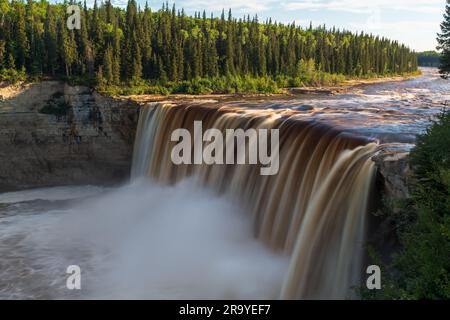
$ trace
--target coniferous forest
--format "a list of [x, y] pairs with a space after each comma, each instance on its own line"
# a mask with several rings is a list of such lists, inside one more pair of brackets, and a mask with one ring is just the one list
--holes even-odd
[[235, 18], [231, 12], [223, 12], [219, 17], [209, 16], [205, 12], [187, 16], [183, 10], [164, 4], [159, 11], [152, 11], [148, 5], [141, 9], [134, 0], [129, 1], [126, 9], [113, 7], [109, 0], [100, 4], [96, 2], [92, 8], [80, 3], [81, 11], [81, 29], [70, 30], [65, 26], [68, 15], [65, 10], [70, 3], [51, 4], [46, 1], [0, 0], [0, 80], [16, 80], [24, 77], [57, 78], [105, 88], [134, 88], [133, 93], [157, 93], [180, 92], [194, 93], [211, 92], [274, 92], [280, 87], [309, 85], [332, 84], [350, 77], [369, 77], [394, 75], [417, 71], [417, 58], [415, 53], [405, 46], [395, 41], [362, 33], [357, 34], [334, 28], [316, 27], [302, 28], [292, 24], [281, 24], [271, 20], [261, 21], [256, 17]]
[[438, 49], [442, 51], [440, 57], [440, 64], [439, 68], [441, 74], [444, 79], [448, 79], [450, 76], [450, 0], [447, 0], [447, 3], [444, 16], [444, 20], [441, 24], [441, 33], [438, 34]]
[[441, 55], [439, 52], [433, 51], [426, 51], [424, 52], [419, 52], [417, 53], [418, 59], [418, 64], [419, 66], [430, 67], [438, 67], [440, 64], [440, 59]]

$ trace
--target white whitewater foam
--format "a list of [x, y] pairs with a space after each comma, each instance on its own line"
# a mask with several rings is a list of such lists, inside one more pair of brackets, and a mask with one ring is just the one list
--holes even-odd
[[[42, 212], [31, 215], [18, 215], [0, 218], [1, 233], [0, 258], [0, 277], [0, 297], [105, 298], [220, 299], [236, 298], [257, 299], [278, 298], [283, 276], [287, 270], [288, 258], [271, 252], [253, 237], [251, 219], [229, 200], [194, 188], [190, 180], [171, 187], [158, 186], [146, 180], [138, 180], [132, 184], [84, 201], [72, 208]], [[82, 272], [82, 291], [78, 292], [65, 289], [66, 267], [72, 264], [80, 265]], [[62, 188], [52, 188], [53, 193], [65, 198], [79, 189]], [[15, 199], [31, 199], [29, 190], [25, 194], [15, 193]], [[35, 190], [36, 195], [43, 190]]]

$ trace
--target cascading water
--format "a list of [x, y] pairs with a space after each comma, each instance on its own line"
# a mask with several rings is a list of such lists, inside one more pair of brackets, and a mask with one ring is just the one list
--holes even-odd
[[[358, 87], [351, 94], [283, 99], [244, 99], [240, 101], [209, 102], [186, 105], [153, 104], [142, 108], [136, 142], [131, 183], [115, 188], [84, 186], [42, 188], [0, 194], [0, 299], [23, 298], [37, 299], [120, 298], [154, 299], [240, 299], [355, 298], [351, 285], [358, 284], [361, 275], [366, 275], [362, 263], [362, 248], [367, 205], [375, 169], [370, 157], [384, 146], [354, 136], [359, 134], [376, 139], [382, 143], [414, 142], [416, 134], [424, 131], [429, 124], [429, 117], [439, 113], [449, 96], [449, 82], [440, 78], [436, 69], [422, 69], [425, 76], [407, 81]], [[277, 176], [260, 176], [260, 165], [173, 165], [170, 158], [172, 130], [184, 127], [192, 131], [194, 120], [202, 120], [203, 128], [279, 128], [280, 165]], [[82, 290], [68, 290], [66, 268], [74, 263], [82, 269]]]
[[[353, 297], [352, 285], [358, 285], [361, 279], [365, 220], [375, 169], [371, 158], [378, 148], [378, 144], [346, 134], [340, 131], [316, 122], [296, 119], [296, 112], [288, 111], [260, 110], [229, 106], [219, 107], [205, 104], [189, 105], [153, 104], [142, 108], [135, 145], [132, 173], [132, 179], [147, 175], [161, 184], [174, 184], [188, 177], [193, 177], [198, 187], [210, 189], [236, 203], [251, 213], [254, 227], [254, 235], [274, 251], [290, 255], [289, 271], [285, 275], [279, 297], [285, 299], [312, 299], [349, 298]], [[192, 133], [194, 121], [202, 121], [204, 129], [215, 128], [223, 132], [227, 129], [279, 129], [280, 172], [273, 176], [260, 176], [258, 165], [174, 165], [171, 160], [171, 151], [177, 142], [171, 142], [170, 136], [174, 129], [185, 128]]]

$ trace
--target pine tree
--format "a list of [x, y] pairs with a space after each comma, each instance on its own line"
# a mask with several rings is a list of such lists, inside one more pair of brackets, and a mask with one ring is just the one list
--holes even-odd
[[141, 56], [140, 49], [138, 42], [139, 41], [135, 33], [133, 33], [131, 46], [132, 46], [131, 54], [132, 58], [131, 70], [131, 79], [132, 83], [137, 83], [141, 80], [142, 72]]
[[49, 74], [54, 76], [56, 72], [58, 64], [57, 61], [57, 44], [56, 23], [55, 19], [54, 10], [50, 3], [47, 7], [45, 25], [44, 23], [45, 52], [46, 61], [45, 62], [46, 70]]
[[90, 77], [94, 77], [94, 58], [93, 53], [92, 46], [89, 40], [88, 32], [89, 26], [87, 18], [88, 17], [88, 13], [86, 5], [86, 1], [83, 10], [81, 14], [81, 26], [80, 30], [74, 30], [76, 36], [76, 40], [78, 52], [78, 67], [77, 67], [79, 75], [86, 75], [86, 74]]
[[66, 23], [64, 17], [61, 17], [59, 25], [59, 50], [64, 67], [65, 75], [69, 78], [72, 74], [72, 66], [76, 60], [76, 54], [77, 50], [73, 31], [66, 28]]
[[444, 15], [444, 20], [441, 25], [441, 32], [438, 36], [438, 41], [439, 45], [437, 49], [442, 50], [440, 68], [440, 73], [444, 79], [448, 79], [450, 76], [450, 0], [447, 0], [446, 11]]
[[120, 52], [121, 34], [121, 30], [118, 29], [117, 24], [114, 25], [113, 37], [112, 41], [113, 45], [112, 51], [113, 55], [112, 67], [113, 73], [113, 83], [115, 84], [119, 84], [120, 82], [121, 76], [120, 71], [121, 73], [120, 58]]
[[114, 82], [113, 59], [112, 47], [110, 46], [109, 45], [105, 52], [104, 56], [103, 65], [103, 76], [106, 83], [110, 85], [115, 83]]
[[[400, 73], [417, 70], [416, 54], [397, 42], [362, 34], [355, 34], [337, 29], [327, 29], [323, 27], [304, 29], [293, 24], [285, 25], [267, 20], [265, 24], [259, 24], [257, 16], [240, 19], [233, 18], [230, 11], [226, 19], [224, 10], [218, 18], [208, 17], [206, 12], [196, 12], [193, 17], [186, 16], [184, 10], [169, 9], [168, 3], [164, 3], [162, 9], [153, 13], [147, 5], [142, 11], [134, 0], [129, 0], [127, 9], [113, 8], [111, 0], [95, 1], [93, 8], [88, 8], [85, 3], [82, 13], [80, 30], [67, 30], [64, 25], [65, 15], [64, 5], [35, 0], [17, 1], [0, 0], [0, 68], [26, 68], [27, 73], [54, 76], [76, 76], [90, 81], [97, 77], [103, 84], [138, 83], [142, 79], [152, 84], [166, 85], [168, 80], [176, 82], [201, 77], [226, 77], [230, 80], [249, 75], [257, 77], [285, 78], [303, 76], [303, 69], [314, 70], [306, 72], [310, 80], [319, 78], [319, 73], [325, 72], [334, 74], [357, 75]], [[444, 53], [443, 68], [448, 70], [449, 14], [447, 9], [440, 44]], [[64, 3], [74, 3], [69, 0]]]
[[100, 66], [98, 71], [96, 75], [97, 83], [100, 88], [104, 87], [106, 85], [106, 81], [103, 75], [103, 68], [104, 67]]
[[17, 13], [16, 16], [16, 20], [14, 26], [14, 37], [16, 45], [15, 50], [15, 59], [16, 67], [19, 68], [25, 67], [27, 55], [28, 55], [29, 47], [26, 30], [25, 9], [22, 3], [16, 2], [15, 7]]
[[6, 50], [5, 49], [5, 42], [4, 40], [0, 40], [0, 71], [4, 66], [4, 59]]

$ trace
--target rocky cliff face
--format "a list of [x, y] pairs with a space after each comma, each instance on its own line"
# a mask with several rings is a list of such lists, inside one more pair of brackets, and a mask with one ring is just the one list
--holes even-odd
[[380, 180], [384, 190], [380, 190], [389, 198], [394, 199], [406, 199], [410, 197], [410, 191], [408, 186], [411, 185], [412, 176], [412, 172], [409, 161], [409, 153], [411, 145], [399, 144], [390, 144], [392, 145], [387, 145], [372, 159], [375, 163], [377, 167]]
[[[128, 178], [131, 164], [134, 140], [139, 113], [139, 103], [129, 100], [117, 100], [102, 96], [86, 87], [78, 86], [70, 86], [54, 81], [47, 81], [24, 87], [0, 98], [0, 192], [10, 190], [47, 186], [77, 184], [108, 184], [122, 182]], [[380, 181], [384, 194], [390, 198], [403, 199], [409, 197], [408, 182], [412, 177], [408, 162], [408, 149], [402, 144], [387, 146], [373, 159], [378, 167]]]
[[85, 87], [77, 86], [73, 87], [57, 82], [48, 81], [29, 86], [13, 97], [0, 101], [0, 191], [47, 186], [73, 184], [105, 184], [122, 182], [129, 176], [134, 138], [138, 119], [139, 105], [130, 101], [120, 101], [102, 96]]

